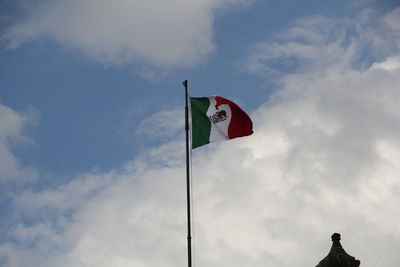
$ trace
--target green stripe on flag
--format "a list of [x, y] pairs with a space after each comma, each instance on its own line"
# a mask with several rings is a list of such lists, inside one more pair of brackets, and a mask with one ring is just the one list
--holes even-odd
[[209, 139], [211, 130], [211, 123], [207, 115], [207, 111], [209, 107], [210, 103], [209, 99], [206, 97], [199, 98], [190, 98], [191, 107], [192, 123], [192, 149], [209, 143]]

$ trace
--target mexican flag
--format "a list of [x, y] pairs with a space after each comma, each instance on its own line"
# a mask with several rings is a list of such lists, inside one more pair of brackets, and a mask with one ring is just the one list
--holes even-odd
[[220, 96], [214, 96], [210, 97], [190, 98], [192, 122], [192, 149], [209, 143], [232, 139], [243, 136], [248, 136], [253, 133], [252, 126], [252, 122], [248, 115], [237, 105], [233, 102]]

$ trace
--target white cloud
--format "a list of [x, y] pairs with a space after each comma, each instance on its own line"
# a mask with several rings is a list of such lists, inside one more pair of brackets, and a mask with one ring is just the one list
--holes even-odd
[[315, 69], [337, 67], [342, 68], [349, 65], [349, 60], [354, 60], [354, 49], [350, 43], [344, 48], [344, 44], [349, 41], [345, 31], [349, 26], [349, 22], [345, 20], [335, 20], [320, 16], [299, 20], [296, 24], [285, 32], [279, 35], [280, 42], [270, 42], [258, 43], [252, 48], [251, 53], [241, 64], [246, 70], [252, 73], [266, 74], [278, 76], [296, 71], [300, 68], [317, 68]]
[[354, 69], [367, 69], [372, 62], [381, 61], [399, 50], [400, 46], [396, 44], [400, 38], [399, 32], [395, 27], [396, 15], [396, 9], [383, 18], [374, 11], [369, 9], [361, 11], [354, 19], [345, 18], [341, 19], [328, 18], [321, 16], [313, 16], [297, 20], [294, 24], [276, 37], [276, 41], [260, 42], [250, 48], [249, 56], [238, 64], [248, 72], [276, 77], [295, 72], [309, 72], [316, 71], [335, 72], [339, 70], [346, 71]]
[[[361, 260], [364, 267], [380, 266], [397, 267], [399, 262], [400, 230], [399, 192], [400, 124], [400, 71], [397, 54], [363, 69], [354, 68], [353, 63], [358, 54], [363, 37], [360, 32], [355, 32], [349, 43], [336, 41], [330, 30], [313, 37], [306, 30], [315, 31], [315, 25], [300, 24], [308, 45], [317, 49], [315, 56], [306, 49], [293, 48], [291, 38], [281, 44], [284, 49], [276, 46], [274, 58], [286, 57], [288, 51], [295, 57], [307, 58], [309, 65], [302, 66], [295, 71], [278, 79], [281, 88], [271, 100], [252, 113], [256, 132], [252, 136], [197, 149], [193, 152], [196, 264], [200, 266], [314, 266], [326, 255], [330, 246], [330, 235], [334, 232], [341, 232], [344, 249]], [[182, 143], [172, 142], [146, 152], [120, 168], [107, 173], [88, 173], [56, 189], [39, 192], [23, 192], [14, 199], [14, 217], [22, 218], [9, 234], [11, 241], [0, 246], [0, 263], [7, 267], [26, 266], [160, 266], [182, 266], [186, 264], [185, 190], [184, 151]], [[327, 60], [321, 52], [324, 46], [331, 49]]]
[[385, 60], [386, 61], [374, 63], [371, 68], [372, 69], [377, 69], [377, 70], [381, 69], [389, 71], [393, 71], [396, 72], [400, 67], [400, 57], [398, 56], [393, 56], [395, 57], [390, 57]]
[[136, 130], [136, 134], [140, 135], [149, 136], [155, 136], [162, 137], [160, 136], [172, 137], [176, 137], [180, 130], [184, 129], [184, 122], [185, 124], [184, 115], [184, 111], [180, 108], [176, 108], [173, 110], [164, 110], [156, 113], [145, 119], [141, 121]]
[[245, 0], [220, 0], [216, 1], [202, 0], [190, 1], [174, 0], [170, 1], [156, 0], [117, 0], [113, 1], [103, 0], [73, 0], [69, 1], [55, 0], [36, 2], [31, 6], [27, 16], [8, 28], [2, 39], [8, 41], [8, 48], [16, 48], [22, 43], [32, 39], [44, 36], [55, 40], [65, 46], [77, 49], [92, 58], [106, 64], [142, 63], [157, 67], [182, 66], [192, 65], [200, 62], [214, 50], [213, 33], [213, 23], [215, 10], [229, 5], [249, 2]]
[[400, 30], [400, 7], [395, 9], [388, 14], [386, 15], [384, 19], [388, 26], [394, 29]]
[[400, 7], [398, 7], [384, 17], [384, 21], [388, 27], [389, 27], [394, 30], [390, 39], [394, 40], [394, 45], [397, 45], [397, 47], [400, 47]]
[[28, 137], [23, 135], [23, 128], [30, 122], [34, 122], [37, 118], [37, 113], [32, 110], [24, 114], [19, 113], [8, 107], [0, 103], [0, 178], [0, 182], [3, 182], [7, 180], [13, 179], [21, 182], [36, 177], [36, 173], [34, 170], [27, 168], [23, 168], [11, 150], [11, 146], [21, 142], [31, 142]]

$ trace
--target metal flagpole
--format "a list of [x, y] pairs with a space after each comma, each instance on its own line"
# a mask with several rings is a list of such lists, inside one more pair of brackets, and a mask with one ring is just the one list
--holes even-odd
[[191, 213], [190, 206], [191, 208], [190, 197], [190, 173], [189, 166], [190, 168], [189, 159], [189, 118], [188, 97], [188, 81], [186, 80], [182, 82], [185, 89], [185, 122], [186, 144], [186, 174], [187, 202], [187, 229], [188, 233], [187, 236], [188, 258], [188, 267], [192, 267], [192, 263], [191, 234]]

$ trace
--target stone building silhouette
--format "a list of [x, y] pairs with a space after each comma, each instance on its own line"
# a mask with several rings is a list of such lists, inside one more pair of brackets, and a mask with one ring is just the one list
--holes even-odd
[[320, 262], [316, 267], [359, 267], [360, 265], [360, 261], [355, 259], [355, 257], [351, 256], [345, 252], [343, 248], [340, 243], [341, 238], [340, 234], [336, 233], [335, 233], [331, 236], [333, 244], [332, 245], [331, 249], [328, 255], [322, 260]]

